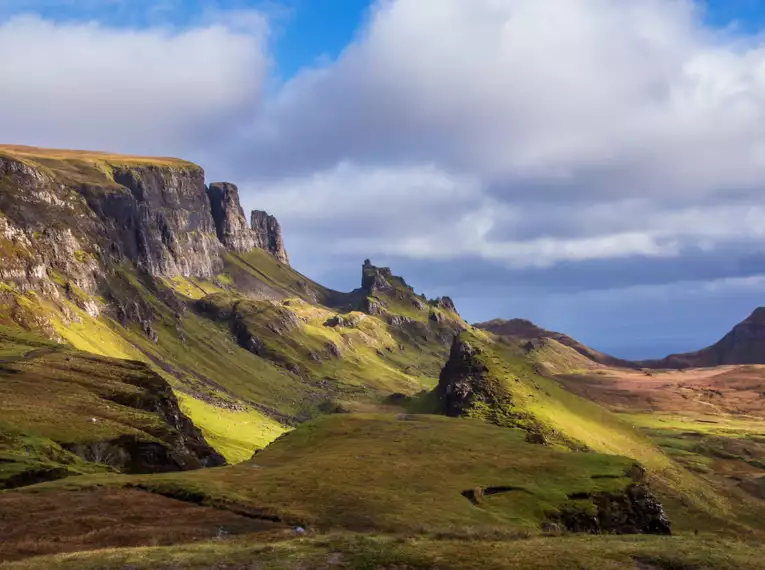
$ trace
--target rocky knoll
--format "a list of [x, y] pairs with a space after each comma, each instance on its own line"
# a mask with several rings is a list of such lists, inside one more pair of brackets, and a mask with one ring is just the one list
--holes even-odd
[[254, 210], [251, 214], [251, 228], [254, 235], [255, 246], [268, 252], [272, 255], [279, 261], [285, 264], [289, 265], [289, 259], [284, 244], [281, 228], [276, 218], [264, 211]]
[[476, 406], [491, 408], [507, 408], [513, 406], [512, 397], [509, 391], [499, 382], [492, 378], [488, 367], [484, 361], [481, 348], [457, 334], [452, 345], [449, 358], [440, 375], [437, 393], [443, 405], [444, 412], [450, 416], [457, 416], [468, 415]]

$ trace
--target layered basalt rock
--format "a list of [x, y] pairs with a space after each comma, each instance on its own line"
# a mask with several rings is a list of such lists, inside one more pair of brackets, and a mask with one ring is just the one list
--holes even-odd
[[248, 225], [245, 216], [244, 211], [241, 206], [237, 186], [233, 184], [223, 182], [221, 183], [211, 183], [207, 189], [207, 194], [210, 202], [212, 215], [215, 225], [218, 238], [223, 245], [230, 251], [243, 253], [252, 250], [255, 246], [256, 241], [254, 233]]
[[254, 210], [251, 214], [251, 228], [254, 235], [255, 246], [268, 252], [282, 263], [289, 265], [289, 258], [284, 243], [281, 228], [276, 218], [264, 211]]
[[100, 188], [83, 187], [82, 191], [90, 207], [105, 224], [111, 240], [110, 248], [117, 255], [131, 260], [140, 268], [155, 276], [211, 277], [222, 270], [222, 243], [218, 240], [204, 181], [204, 172], [199, 167], [167, 167], [148, 166], [114, 168], [114, 180], [119, 186], [109, 193]]

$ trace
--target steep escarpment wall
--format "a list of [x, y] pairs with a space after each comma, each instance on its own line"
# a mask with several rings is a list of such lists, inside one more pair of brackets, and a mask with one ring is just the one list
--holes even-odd
[[3, 153], [0, 148], [0, 252], [3, 258], [0, 280], [10, 281], [24, 289], [44, 289], [51, 269], [65, 276], [81, 289], [92, 293], [107, 266], [126, 261], [156, 277], [211, 277], [223, 270], [223, 254], [227, 251], [243, 253], [259, 246], [281, 262], [288, 263], [280, 228], [275, 218], [262, 212], [253, 212], [253, 227], [248, 226], [235, 184], [215, 183], [205, 187], [204, 171], [195, 165], [181, 161], [140, 159], [134, 162], [108, 162], [50, 159], [45, 156], [30, 159]]
[[170, 277], [181, 276], [211, 277], [222, 270], [221, 254], [223, 247], [217, 236], [205, 187], [203, 170], [195, 167], [116, 167], [113, 176], [116, 187], [108, 189], [86, 185], [80, 188], [89, 205], [103, 223], [110, 242], [111, 252], [119, 257], [126, 258], [153, 275]]

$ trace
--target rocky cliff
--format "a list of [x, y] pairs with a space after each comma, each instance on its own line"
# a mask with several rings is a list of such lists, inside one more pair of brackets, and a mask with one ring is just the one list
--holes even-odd
[[205, 187], [203, 170], [195, 166], [173, 167], [153, 166], [118, 166], [112, 168], [113, 180], [119, 186], [107, 192], [103, 187], [83, 186], [77, 189], [86, 199], [87, 203], [105, 225], [110, 242], [108, 247], [120, 257], [128, 259], [152, 275], [169, 277], [182, 276], [211, 277], [222, 269], [221, 254], [223, 248], [217, 236]]
[[53, 151], [12, 147], [0, 148], [0, 230], [1, 248], [10, 262], [4, 265], [2, 279], [15, 282], [23, 288], [44, 289], [52, 270], [65, 275], [82, 289], [92, 293], [110, 265], [128, 262], [154, 276], [212, 276], [221, 269], [223, 245], [217, 238], [209, 201], [206, 195], [203, 170], [192, 164], [174, 160], [154, 161], [84, 153], [59, 156]]
[[[262, 248], [284, 263], [288, 262], [278, 221], [264, 212], [253, 212], [253, 229], [248, 227], [235, 184], [215, 183], [205, 187], [203, 170], [194, 164], [174, 159], [152, 159], [87, 152], [60, 151], [23, 147], [0, 146], [0, 249], [4, 262], [0, 268], [0, 279], [23, 291], [39, 291], [56, 298], [55, 275], [89, 294], [99, 293], [112, 268], [128, 263], [154, 277], [187, 277], [212, 278], [223, 270], [223, 253], [245, 253], [256, 247]], [[87, 311], [96, 314], [99, 308], [93, 304]]]
[[289, 259], [284, 244], [281, 228], [276, 218], [264, 211], [254, 210], [251, 214], [251, 228], [254, 234], [255, 243], [256, 247], [267, 251], [279, 261], [285, 264], [289, 265]]
[[231, 251], [244, 253], [254, 248], [256, 243], [255, 234], [247, 224], [244, 212], [240, 204], [238, 190], [234, 184], [225, 183], [211, 183], [207, 189], [207, 193], [211, 206], [211, 210], [218, 238], [225, 247]]

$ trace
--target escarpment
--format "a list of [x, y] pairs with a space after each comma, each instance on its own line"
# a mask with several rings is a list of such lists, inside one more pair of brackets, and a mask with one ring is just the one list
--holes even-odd
[[87, 293], [93, 293], [111, 267], [126, 262], [154, 277], [188, 277], [211, 278], [222, 271], [225, 251], [244, 253], [257, 246], [286, 264], [288, 260], [278, 222], [274, 217], [258, 212], [253, 215], [255, 229], [248, 227], [235, 184], [215, 183], [205, 187], [204, 171], [196, 165], [175, 159], [147, 159], [68, 151], [51, 151], [26, 147], [0, 147], [0, 248], [5, 262], [0, 270], [0, 280], [14, 283], [23, 289], [39, 290], [53, 294], [50, 271], [58, 272]]
[[168, 277], [184, 276], [211, 277], [222, 269], [221, 252], [223, 247], [217, 236], [205, 187], [203, 171], [196, 167], [120, 167], [113, 168], [114, 182], [118, 185], [110, 191], [102, 187], [85, 186], [80, 189], [92, 209], [105, 226], [112, 250], [120, 258], [126, 258], [152, 275]]

